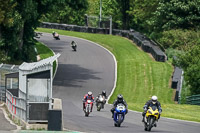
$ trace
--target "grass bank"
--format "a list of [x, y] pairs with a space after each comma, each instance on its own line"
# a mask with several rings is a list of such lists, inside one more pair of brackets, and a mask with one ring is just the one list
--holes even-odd
[[[54, 53], [50, 50], [52, 49], [50, 49], [45, 45], [40, 42], [36, 42], [36, 47], [38, 54], [39, 55], [41, 60], [49, 57], [54, 55]], [[54, 61], [53, 64], [53, 73], [55, 74], [56, 65], [56, 61]]]
[[39, 42], [37, 42], [36, 45], [37, 51], [40, 57], [40, 59], [44, 59], [54, 55], [52, 51], [45, 45]]
[[99, 34], [95, 34], [75, 32], [59, 30], [52, 29], [38, 28], [38, 32], [45, 32], [52, 33], [53, 30], [63, 35], [72, 36], [83, 38], [97, 43], [105, 47], [115, 55], [117, 62], [118, 68], [117, 72], [118, 74], [117, 81], [117, 85], [115, 90], [109, 102], [112, 103], [116, 98], [118, 94], [123, 94], [131, 110], [141, 111], [146, 101], [149, 100], [152, 95], [157, 95], [159, 100], [162, 104], [163, 112], [162, 116], [180, 119], [195, 121], [200, 121], [200, 115], [199, 111], [200, 107], [199, 106], [185, 105], [178, 105], [174, 103], [173, 99], [174, 91], [170, 87], [170, 81], [173, 70], [173, 67], [170, 62], [156, 62], [149, 54], [142, 51], [134, 44], [129, 40], [125, 38], [117, 36]]

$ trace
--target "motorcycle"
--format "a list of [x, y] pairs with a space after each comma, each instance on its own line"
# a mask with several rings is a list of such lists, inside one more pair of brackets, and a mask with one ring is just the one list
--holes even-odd
[[77, 45], [72, 45], [72, 49], [75, 51], [76, 51]]
[[121, 123], [123, 122], [125, 118], [126, 110], [125, 106], [122, 104], [118, 104], [116, 108], [115, 108], [113, 120], [114, 120], [114, 126], [116, 127], [120, 127]]
[[96, 101], [97, 111], [99, 111], [104, 108], [104, 105], [106, 101], [105, 98], [105, 96], [99, 95], [99, 98], [98, 96]]
[[144, 130], [147, 131], [151, 131], [152, 127], [155, 126], [156, 122], [157, 121], [159, 116], [159, 112], [156, 106], [151, 106], [153, 107], [149, 107], [148, 111], [147, 109], [146, 117], [145, 115], [146, 120], [144, 120], [144, 128], [145, 126]]
[[86, 117], [88, 117], [91, 111], [91, 109], [93, 102], [91, 100], [87, 100], [85, 103], [85, 108], [84, 112]]
[[58, 33], [52, 33], [52, 34], [54, 38], [54, 39], [59, 40], [60, 40], [59, 35]]

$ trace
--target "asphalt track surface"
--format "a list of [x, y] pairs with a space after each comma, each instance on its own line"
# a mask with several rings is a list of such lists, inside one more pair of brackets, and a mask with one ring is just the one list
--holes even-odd
[[[103, 90], [107, 90], [107, 94], [110, 94], [112, 90], [114, 85], [115, 75], [115, 63], [113, 58], [111, 54], [107, 51], [101, 47], [89, 41], [77, 38], [65, 36], [60, 36], [61, 40], [54, 40], [51, 34], [43, 33], [43, 36], [38, 40], [44, 43], [56, 53], [60, 53], [61, 55], [58, 60], [59, 65], [57, 71], [53, 84], [53, 98], [62, 98], [64, 128], [77, 131], [91, 133], [141, 133], [145, 132], [143, 124], [141, 121], [142, 118], [141, 113], [137, 112], [130, 111], [126, 116], [125, 120], [120, 127], [114, 127], [114, 123], [111, 117], [111, 105], [106, 105], [104, 109], [99, 112], [97, 111], [95, 105], [92, 113], [91, 113], [89, 117], [85, 117], [82, 108], [82, 101], [84, 94], [91, 90], [95, 97]], [[156, 128], [152, 128], [151, 132], [164, 133], [200, 133], [200, 123], [191, 122], [169, 119], [161, 117], [158, 123]], [[76, 41], [78, 45], [77, 48], [77, 52], [72, 51], [70, 43], [72, 40]]]

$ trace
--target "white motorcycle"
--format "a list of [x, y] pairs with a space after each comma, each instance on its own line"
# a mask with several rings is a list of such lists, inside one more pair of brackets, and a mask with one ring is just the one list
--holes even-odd
[[99, 95], [99, 98], [98, 96], [96, 101], [97, 111], [99, 111], [104, 108], [104, 105], [106, 102], [105, 96]]

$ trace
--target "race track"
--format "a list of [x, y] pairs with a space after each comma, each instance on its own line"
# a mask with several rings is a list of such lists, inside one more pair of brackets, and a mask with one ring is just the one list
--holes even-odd
[[[44, 43], [56, 53], [60, 53], [61, 55], [58, 60], [59, 65], [57, 71], [53, 84], [53, 98], [62, 98], [64, 128], [77, 131], [91, 133], [140, 133], [145, 132], [143, 126], [141, 113], [129, 111], [129, 112], [126, 116], [125, 120], [120, 127], [114, 127], [114, 123], [111, 117], [111, 105], [106, 105], [104, 110], [97, 112], [95, 105], [93, 112], [89, 117], [85, 117], [82, 108], [82, 100], [84, 95], [90, 90], [92, 91], [95, 97], [103, 90], [106, 90], [107, 94], [110, 94], [114, 85], [115, 77], [115, 63], [113, 58], [111, 54], [107, 51], [101, 47], [91, 42], [84, 40], [76, 38], [64, 36], [60, 36], [61, 40], [55, 40], [51, 34], [44, 33], [38, 40]], [[187, 122], [183, 121], [168, 119], [161, 117], [157, 125], [157, 127], [152, 129], [152, 132], [163, 133], [200, 133], [200, 123]], [[72, 51], [70, 43], [73, 39], [78, 43], [77, 52]]]

